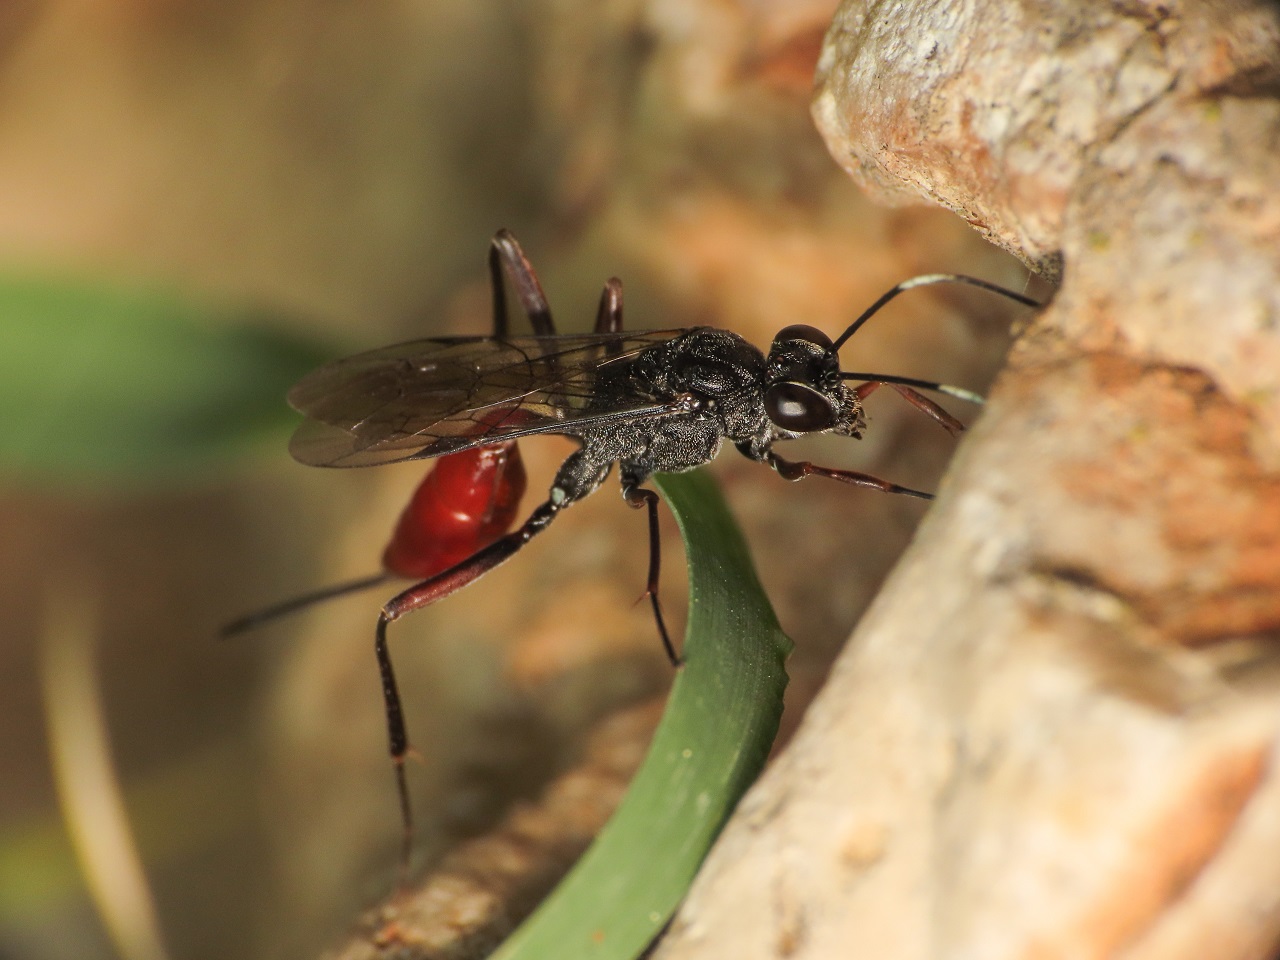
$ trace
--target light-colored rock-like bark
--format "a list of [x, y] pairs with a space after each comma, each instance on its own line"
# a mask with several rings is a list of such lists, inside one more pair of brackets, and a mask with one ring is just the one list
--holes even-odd
[[814, 114], [834, 156], [883, 200], [924, 197], [957, 210], [999, 245], [1064, 280], [1050, 307], [1025, 331], [914, 545], [877, 599], [788, 751], [750, 794], [701, 875], [658, 957], [928, 958], [1258, 958], [1274, 956], [1280, 938], [1280, 779], [1275, 774], [1280, 713], [1280, 471], [1280, 104], [1275, 99], [1280, 11], [1263, 3], [845, 3], [825, 41]]

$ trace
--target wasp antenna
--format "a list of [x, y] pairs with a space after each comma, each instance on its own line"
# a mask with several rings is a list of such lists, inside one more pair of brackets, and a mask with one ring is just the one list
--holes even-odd
[[985, 405], [985, 399], [982, 395], [964, 388], [948, 384], [900, 376], [858, 372], [842, 372], [839, 377], [843, 380], [850, 380], [903, 385], [937, 392], [978, 405]]
[[928, 274], [918, 276], [904, 281], [887, 291], [856, 319], [849, 326], [834, 342], [833, 349], [837, 350], [872, 316], [898, 295], [913, 288], [940, 283], [962, 283], [992, 292], [1027, 306], [1036, 307], [1043, 306], [1040, 302], [1015, 291], [978, 278], [956, 274]]
[[277, 619], [313, 605], [341, 596], [362, 591], [382, 584], [391, 579], [391, 574], [383, 572], [368, 577], [329, 586], [290, 599], [241, 617], [224, 625], [219, 632], [220, 637], [227, 638], [241, 633], [267, 622]]

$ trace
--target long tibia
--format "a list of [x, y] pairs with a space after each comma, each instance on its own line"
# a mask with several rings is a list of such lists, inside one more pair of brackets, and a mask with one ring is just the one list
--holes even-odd
[[376, 628], [375, 651], [381, 679], [391, 756], [393, 761], [404, 830], [401, 854], [402, 875], [407, 875], [413, 835], [412, 813], [403, 766], [409, 747], [402, 703], [387, 643], [387, 625], [405, 614], [451, 595], [506, 561], [530, 540], [549, 525], [563, 505], [548, 501], [537, 508], [520, 528], [502, 537], [458, 564], [401, 592], [389, 601], [380, 612]]
[[625, 482], [622, 491], [625, 501], [633, 508], [647, 507], [649, 523], [649, 550], [650, 558], [645, 596], [649, 599], [659, 634], [666, 653], [673, 666], [680, 666], [683, 661], [676, 653], [663, 617], [658, 593], [659, 587], [661, 543], [658, 519], [658, 495], [653, 491]]
[[807, 461], [790, 461], [769, 450], [764, 457], [764, 461], [779, 473], [785, 480], [798, 480], [811, 476], [820, 476], [888, 493], [899, 494], [927, 500], [933, 500], [932, 494], [898, 485], [866, 473], [822, 467]]
[[953, 436], [957, 436], [964, 430], [964, 426], [939, 405], [910, 387], [886, 381], [870, 381], [859, 385], [853, 392], [862, 401], [880, 386], [887, 383], [917, 409], [937, 422]]

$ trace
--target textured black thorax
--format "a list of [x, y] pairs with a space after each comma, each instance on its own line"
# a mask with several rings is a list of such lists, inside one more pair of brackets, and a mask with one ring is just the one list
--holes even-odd
[[594, 425], [581, 434], [588, 456], [594, 461], [620, 461], [624, 472], [638, 479], [655, 472], [679, 472], [703, 465], [715, 457], [724, 438], [735, 441], [758, 435], [766, 421], [759, 385], [766, 364], [761, 351], [731, 332], [697, 327], [682, 336], [648, 349], [624, 364], [604, 364], [598, 369], [593, 404], [606, 411], [622, 397], [642, 397], [656, 405], [687, 401], [686, 409], [636, 423], [623, 419]]

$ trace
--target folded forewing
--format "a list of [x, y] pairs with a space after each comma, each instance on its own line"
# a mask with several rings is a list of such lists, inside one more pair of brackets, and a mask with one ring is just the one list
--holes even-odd
[[631, 362], [644, 350], [685, 334], [685, 329], [617, 334], [590, 334], [547, 337], [426, 339], [390, 346], [330, 363], [303, 378], [289, 393], [289, 403], [308, 418], [291, 438], [290, 451], [298, 461], [315, 466], [364, 466], [440, 455], [491, 442], [535, 433], [567, 431], [598, 420], [665, 410], [640, 390], [628, 391], [625, 377], [610, 376], [607, 398], [597, 389], [604, 370]]

